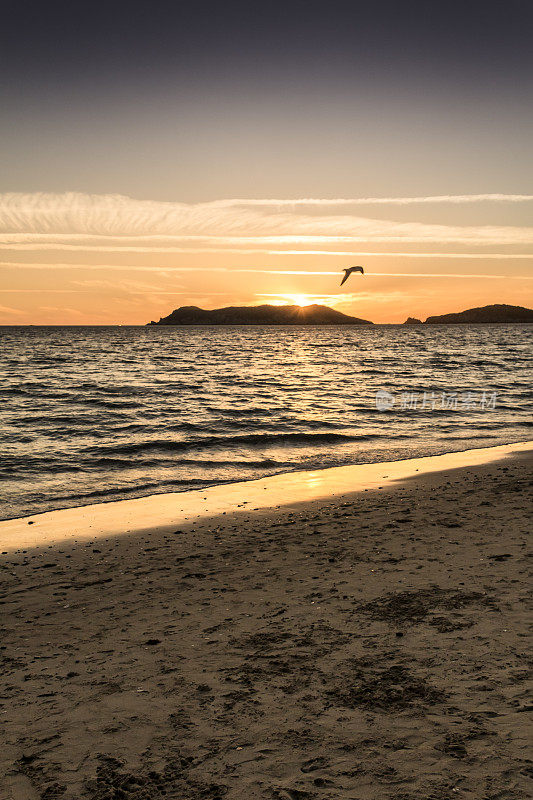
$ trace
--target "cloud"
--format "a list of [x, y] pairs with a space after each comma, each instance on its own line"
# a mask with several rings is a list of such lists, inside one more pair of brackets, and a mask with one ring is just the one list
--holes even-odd
[[265, 206], [272, 205], [280, 207], [285, 206], [331, 206], [356, 205], [401, 205], [424, 204], [463, 204], [487, 202], [509, 202], [513, 203], [533, 201], [533, 195], [492, 193], [492, 194], [456, 195], [445, 195], [398, 197], [333, 198], [329, 198], [273, 199], [255, 199], [251, 200], [241, 199], [235, 199], [218, 202], [230, 205], [252, 205]]
[[24, 312], [18, 309], [13, 308], [0, 305], [0, 313], [10, 314], [17, 315], [24, 313]]
[[370, 301], [373, 303], [389, 302], [403, 298], [407, 296], [405, 292], [394, 290], [389, 291], [391, 292], [382, 293], [358, 291], [357, 294], [315, 294], [303, 293], [300, 295], [297, 293], [256, 293], [254, 297], [263, 298], [275, 298], [281, 303], [299, 304], [299, 297], [303, 297], [307, 300], [312, 299], [314, 303], [332, 305], [332, 306], [352, 304], [356, 302]]
[[69, 314], [78, 318], [84, 318], [86, 315], [82, 312], [76, 309], [70, 308], [63, 306], [39, 306], [38, 310], [42, 311], [51, 312], [56, 312], [65, 313]]
[[[472, 259], [527, 260], [533, 260], [533, 254], [479, 253], [465, 253], [421, 252], [369, 251], [307, 250], [266, 250], [265, 252], [271, 255], [309, 255], [357, 257], [366, 257], [419, 258]], [[259, 252], [257, 250], [245, 252]]]
[[45, 293], [58, 294], [69, 294], [76, 293], [80, 290], [75, 289], [49, 288], [36, 287], [34, 288], [2, 288], [2, 293], [26, 293], [30, 294], [34, 293], [41, 294]]
[[[72, 270], [92, 271], [99, 270], [125, 272], [145, 272], [164, 275], [166, 273], [239, 273], [273, 275], [312, 276], [310, 277], [329, 276], [341, 276], [343, 270], [317, 270], [269, 268], [213, 267], [205, 266], [199, 267], [163, 267], [102, 264], [52, 263], [28, 262], [0, 262], [0, 269], [45, 270], [67, 269]], [[482, 273], [458, 273], [448, 272], [444, 273], [396, 272], [376, 272], [366, 269], [365, 278], [387, 277], [392, 278], [402, 277], [415, 278], [450, 278], [520, 280], [533, 280], [533, 275], [514, 275]], [[89, 279], [82, 281], [71, 281], [75, 285], [97, 288], [104, 288], [111, 285], [110, 281]], [[35, 292], [39, 291], [62, 292], [68, 293], [76, 290], [62, 289], [12, 289], [7, 291]], [[135, 284], [139, 287], [145, 286], [156, 291], [154, 285], [126, 281], [119, 284], [113, 282], [114, 286], [120, 285]], [[380, 255], [395, 256], [394, 252]]]
[[[206, 247], [201, 248], [189, 247], [134, 246], [92, 245], [83, 244], [73, 245], [58, 243], [41, 242], [37, 239], [32, 243], [12, 243], [4, 238], [0, 243], [0, 247], [4, 245], [5, 250], [22, 251], [32, 251], [36, 250], [51, 251], [81, 251], [107, 253], [120, 252], [143, 253], [208, 254], [258, 254], [292, 256], [301, 256], [316, 255], [332, 257], [347, 257], [354, 258], [359, 257], [370, 258], [374, 257], [439, 259], [468, 259], [527, 260], [533, 260], [533, 253], [494, 253], [480, 252], [476, 253], [387, 251], [343, 250], [292, 249], [250, 248]], [[109, 269], [122, 267], [109, 264]], [[64, 266], [75, 267], [83, 265], [69, 264]], [[131, 267], [131, 269], [145, 269], [145, 267]]]
[[124, 292], [132, 294], [147, 294], [151, 293], [172, 294], [180, 294], [184, 286], [180, 285], [174, 285], [173, 291], [169, 292], [163, 287], [159, 285], [142, 281], [121, 278], [113, 281], [102, 279], [92, 279], [72, 280], [71, 282], [73, 286], [81, 287], [82, 290], [118, 289]]
[[[465, 245], [533, 245], [533, 227], [480, 225], [463, 226], [376, 219], [357, 215], [332, 213], [339, 204], [360, 204], [363, 200], [317, 200], [312, 202], [321, 206], [322, 213], [305, 214], [300, 207], [312, 201], [224, 200], [194, 204], [134, 200], [120, 195], [93, 195], [70, 193], [60, 195], [39, 193], [29, 194], [6, 193], [0, 196], [0, 232], [2, 244], [12, 248], [73, 249], [140, 252], [173, 251], [169, 244], [204, 242], [212, 246], [251, 245], [284, 247], [296, 244], [305, 245], [374, 242], [457, 243]], [[479, 195], [475, 196], [448, 196], [447, 202], [480, 202], [479, 198], [515, 198], [530, 199], [530, 195]], [[431, 198], [370, 198], [374, 201], [429, 202]]]

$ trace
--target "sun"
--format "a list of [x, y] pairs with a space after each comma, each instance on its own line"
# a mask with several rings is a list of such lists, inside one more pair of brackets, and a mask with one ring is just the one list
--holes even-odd
[[[296, 305], [300, 307], [307, 307], [317, 303], [323, 303], [327, 300], [321, 295], [308, 295], [304, 294], [282, 293], [277, 294], [269, 293], [263, 293], [256, 296], [270, 299], [267, 301], [275, 305]], [[329, 298], [334, 296], [325, 296]], [[275, 298], [272, 300], [269, 298]]]
[[310, 306], [314, 300], [306, 295], [298, 294], [293, 295], [286, 295], [287, 299], [292, 303], [301, 307]]

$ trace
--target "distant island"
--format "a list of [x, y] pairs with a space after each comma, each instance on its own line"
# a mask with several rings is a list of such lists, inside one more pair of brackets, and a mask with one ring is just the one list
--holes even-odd
[[157, 322], [151, 321], [149, 325], [310, 325], [372, 325], [370, 321], [347, 315], [328, 307], [316, 304], [305, 306], [292, 305], [278, 306], [265, 304], [258, 306], [230, 307], [210, 310], [206, 310], [195, 306], [187, 306], [176, 309], [170, 315], [163, 317]]
[[533, 310], [524, 307], [499, 304], [476, 308], [470, 309], [457, 313], [453, 313], [437, 316], [431, 316], [426, 319], [425, 324], [446, 324], [477, 323], [533, 323]]
[[[488, 324], [501, 323], [533, 323], [533, 310], [524, 307], [500, 304], [470, 309], [460, 312], [428, 317], [423, 324], [480, 324], [484, 323]], [[421, 320], [410, 317], [402, 324], [406, 325], [417, 324], [421, 324]]]
[[[281, 306], [265, 304], [257, 306], [228, 307], [208, 310], [193, 306], [180, 307], [158, 321], [152, 321], [146, 324], [171, 326], [182, 325], [373, 325], [371, 321], [347, 315], [329, 307], [315, 304], [306, 306], [290, 305]], [[403, 325], [525, 323], [533, 323], [533, 310], [523, 307], [500, 304], [474, 308], [460, 312], [428, 317], [423, 324], [420, 319], [409, 316]]]

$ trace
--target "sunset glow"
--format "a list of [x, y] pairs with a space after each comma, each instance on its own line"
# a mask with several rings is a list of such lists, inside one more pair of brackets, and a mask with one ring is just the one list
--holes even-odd
[[297, 305], [301, 307], [309, 306], [317, 301], [312, 297], [300, 294], [293, 294], [277, 295], [263, 295], [268, 301], [275, 305]]
[[[337, 13], [311, 3], [300, 11], [217, 6], [181, 12], [165, 4], [130, 25], [123, 16], [109, 10], [104, 21], [90, 3], [65, 11], [48, 4], [37, 6], [29, 17], [10, 3], [10, 14], [20, 18], [11, 28], [27, 32], [24, 38], [4, 36], [5, 93], [2, 118], [2, 183], [0, 195], [0, 324], [143, 324], [183, 305], [211, 308], [262, 303], [329, 304], [376, 322], [395, 322], [495, 303], [532, 305], [533, 243], [531, 49], [524, 3], [516, 14], [484, 6], [482, 16], [462, 7], [460, 27], [444, 5], [417, 13], [388, 2], [380, 15], [366, 5], [347, 4]], [[343, 268], [364, 264], [365, 278], [352, 278], [338, 291]]]
[[[0, 309], [0, 320], [5, 324], [41, 323], [46, 324], [141, 324], [164, 315], [180, 305], [197, 305], [209, 308], [265, 302], [301, 305], [326, 304], [377, 322], [400, 322], [408, 316], [421, 317], [499, 301], [523, 305], [532, 302], [533, 229], [526, 221], [533, 216], [533, 202], [530, 196], [491, 199], [417, 198], [408, 203], [390, 198], [346, 201], [339, 216], [340, 200], [276, 205], [267, 201], [230, 200], [196, 204], [139, 201], [126, 197], [73, 194], [0, 195], [1, 278], [4, 291]], [[343, 267], [355, 263], [365, 264], [365, 275], [353, 277], [340, 289]], [[498, 219], [522, 224], [483, 224]]]

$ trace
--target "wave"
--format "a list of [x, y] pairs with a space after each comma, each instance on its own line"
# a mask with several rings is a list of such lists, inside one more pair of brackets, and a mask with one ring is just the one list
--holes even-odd
[[183, 452], [188, 450], [224, 447], [229, 448], [236, 445], [255, 447], [260, 446], [265, 446], [269, 447], [288, 444], [299, 445], [346, 442], [369, 441], [373, 439], [380, 438], [381, 434], [367, 434], [353, 435], [327, 432], [321, 433], [288, 432], [275, 434], [265, 433], [253, 433], [226, 437], [214, 436], [192, 439], [185, 441], [159, 440], [151, 440], [117, 445], [103, 446], [96, 451], [88, 448], [85, 453], [112, 453], [128, 455], [150, 451], [171, 452]]

